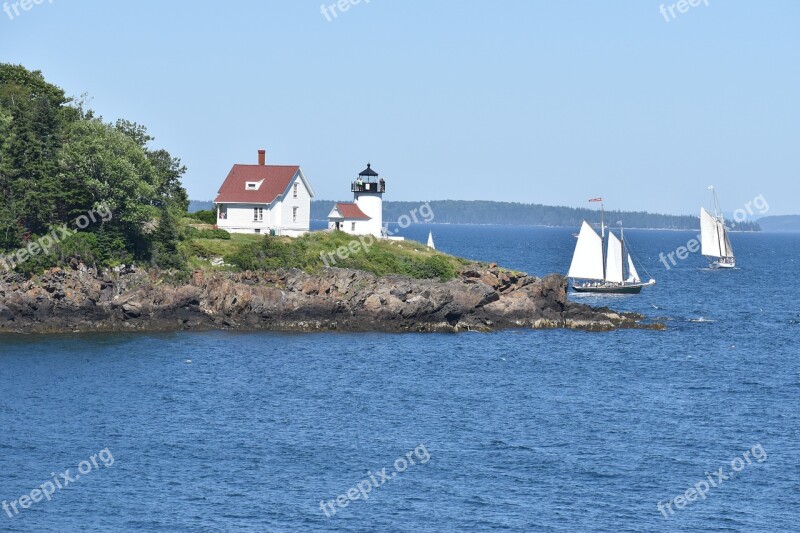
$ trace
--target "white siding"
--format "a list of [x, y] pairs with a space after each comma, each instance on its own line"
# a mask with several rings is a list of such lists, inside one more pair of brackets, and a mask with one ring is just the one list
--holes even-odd
[[[289, 232], [305, 232], [309, 231], [310, 225], [310, 211], [311, 199], [309, 191], [304, 185], [298, 173], [291, 183], [284, 199], [280, 215], [280, 227]], [[297, 199], [293, 197], [293, 190], [295, 182], [297, 184], [298, 195]], [[293, 221], [293, 208], [297, 206], [297, 220]]]
[[[374, 234], [369, 220], [358, 220], [336, 219], [329, 219], [329, 223], [328, 228], [332, 230], [336, 229], [336, 223], [338, 222], [340, 226], [339, 230], [352, 235], [365, 235]], [[353, 228], [354, 224], [356, 228]]]
[[[255, 233], [255, 229], [261, 229], [261, 233], [268, 233], [272, 213], [268, 205], [262, 204], [226, 204], [227, 218], [223, 219], [218, 218], [217, 224], [220, 229], [224, 229], [232, 233]], [[262, 222], [254, 222], [254, 209], [259, 207], [264, 209]], [[223, 208], [222, 204], [219, 208]]]

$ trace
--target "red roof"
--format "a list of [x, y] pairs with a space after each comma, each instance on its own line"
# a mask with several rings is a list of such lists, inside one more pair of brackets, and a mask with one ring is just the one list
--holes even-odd
[[356, 203], [337, 203], [334, 208], [341, 214], [344, 219], [351, 219], [370, 220], [370, 217], [363, 213]]
[[[285, 192], [299, 170], [299, 166], [253, 165], [235, 164], [221, 187], [214, 203], [257, 203], [269, 204]], [[258, 190], [247, 190], [246, 182], [259, 182], [263, 180]]]

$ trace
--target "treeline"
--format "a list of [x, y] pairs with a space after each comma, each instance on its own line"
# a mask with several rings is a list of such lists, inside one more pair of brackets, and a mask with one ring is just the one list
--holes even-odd
[[[428, 202], [435, 214], [434, 223], [465, 224], [532, 225], [545, 226], [579, 227], [582, 220], [599, 221], [600, 215], [598, 208], [577, 208], [506, 202], [445, 200]], [[625, 227], [636, 228], [694, 230], [699, 228], [699, 218], [695, 216], [682, 216], [623, 211], [606, 211], [605, 219], [608, 224], [614, 225], [621, 220]], [[401, 216], [415, 209], [419, 210], [420, 202], [396, 202], [386, 201], [384, 205], [384, 221], [395, 221]], [[317, 220], [325, 220], [335, 203], [331, 201], [314, 200], [311, 207], [311, 218]], [[736, 225], [737, 231], [760, 231], [759, 224], [751, 222], [741, 222]]]
[[[26, 268], [41, 268], [76, 257], [87, 263], [108, 265], [136, 261], [148, 261], [159, 267], [178, 267], [182, 265], [177, 249], [178, 236], [175, 221], [188, 208], [188, 196], [180, 181], [186, 168], [165, 150], [149, 148], [151, 137], [144, 126], [125, 120], [110, 124], [86, 107], [85, 100], [68, 98], [62, 89], [47, 82], [39, 71], [30, 71], [20, 65], [0, 64], [0, 255], [11, 262], [26, 256]], [[29, 245], [57, 235], [53, 229], [64, 226], [75, 234], [54, 244], [52, 253], [32, 253]], [[93, 220], [83, 228], [81, 217], [101, 205], [113, 214], [107, 221]]]

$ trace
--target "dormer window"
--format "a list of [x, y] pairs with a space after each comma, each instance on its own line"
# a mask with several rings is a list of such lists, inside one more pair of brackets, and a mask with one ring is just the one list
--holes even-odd
[[264, 180], [260, 180], [262, 181], [254, 182], [250, 181], [246, 182], [246, 190], [251, 191], [255, 191], [259, 190], [260, 187]]

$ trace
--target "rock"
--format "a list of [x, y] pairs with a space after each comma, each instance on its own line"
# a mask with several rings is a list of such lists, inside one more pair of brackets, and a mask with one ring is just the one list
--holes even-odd
[[0, 332], [13, 331], [31, 332], [198, 329], [215, 327], [307, 331], [437, 331], [492, 330], [506, 328], [551, 328], [562, 327], [598, 331], [620, 328], [663, 328], [657, 324], [641, 325], [641, 316], [596, 309], [568, 301], [564, 276], [554, 275], [539, 278], [478, 265], [467, 265], [457, 279], [446, 282], [413, 279], [397, 276], [378, 277], [370, 273], [329, 267], [316, 276], [297, 270], [234, 273], [218, 271], [195, 271], [186, 284], [166, 283], [159, 273], [124, 266], [98, 273], [75, 261], [67, 267], [52, 269], [33, 279], [7, 273], [0, 280]]
[[142, 305], [140, 301], [136, 303], [126, 303], [122, 305], [122, 309], [126, 317], [131, 318], [135, 318], [141, 316], [142, 312]]

